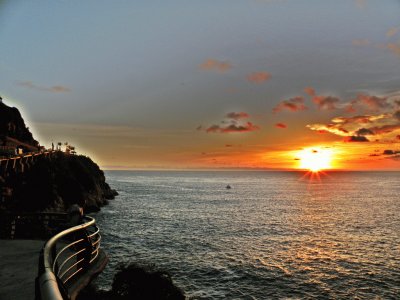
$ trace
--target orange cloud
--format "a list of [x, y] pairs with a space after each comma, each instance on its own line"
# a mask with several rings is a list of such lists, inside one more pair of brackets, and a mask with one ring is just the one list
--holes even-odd
[[338, 98], [330, 96], [316, 95], [314, 97], [313, 95], [312, 101], [317, 105], [318, 109], [323, 110], [333, 110], [337, 108], [337, 106], [336, 106], [340, 101]]
[[199, 68], [203, 70], [213, 71], [217, 71], [218, 72], [223, 73], [231, 69], [233, 67], [232, 66], [229, 62], [225, 61], [220, 61], [213, 59], [208, 59], [198, 66], [200, 67]]
[[23, 81], [16, 83], [20, 86], [36, 90], [49, 92], [56, 93], [63, 93], [68, 92], [71, 90], [69, 88], [64, 86], [58, 85], [50, 87], [40, 86], [37, 85], [30, 81]]
[[273, 113], [275, 113], [280, 112], [284, 110], [291, 111], [293, 112], [306, 110], [307, 108], [304, 103], [304, 98], [299, 96], [286, 100], [284, 100], [278, 104], [274, 109], [273, 107]]
[[315, 96], [316, 94], [315, 89], [311, 87], [305, 87], [303, 90], [305, 93], [311, 96]]
[[247, 80], [251, 82], [259, 84], [264, 82], [270, 79], [271, 78], [271, 74], [267, 72], [253, 72], [247, 76]]
[[356, 99], [352, 100], [351, 105], [353, 106], [357, 104], [361, 104], [368, 108], [368, 109], [376, 111], [383, 109], [390, 108], [391, 104], [388, 102], [388, 98], [386, 97], [381, 97], [372, 95], [364, 94], [361, 94], [357, 95]]
[[287, 125], [283, 123], [276, 123], [275, 126], [276, 128], [285, 129], [287, 128]]

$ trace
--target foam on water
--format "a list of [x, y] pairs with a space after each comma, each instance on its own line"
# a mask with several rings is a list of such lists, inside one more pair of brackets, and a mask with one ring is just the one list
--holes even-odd
[[[282, 298], [355, 298], [369, 298], [379, 296], [385, 298], [398, 298], [400, 294], [400, 254], [399, 173], [391, 172], [360, 173], [356, 172], [336, 172], [324, 177], [319, 183], [300, 179], [302, 174], [294, 172], [121, 172], [113, 171], [106, 173], [108, 181], [112, 187], [117, 189], [120, 195], [95, 216], [103, 233], [103, 246], [110, 255], [110, 265], [97, 281], [102, 287], [107, 286], [111, 281], [115, 266], [119, 263], [132, 261], [155, 264], [170, 273], [175, 281], [192, 299], [264, 299], [269, 297]], [[225, 188], [229, 184], [233, 189]]]

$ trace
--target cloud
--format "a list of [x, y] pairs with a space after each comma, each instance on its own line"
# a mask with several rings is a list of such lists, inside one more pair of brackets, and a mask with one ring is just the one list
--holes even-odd
[[17, 82], [18, 85], [24, 87], [35, 90], [42, 91], [50, 92], [55, 93], [62, 93], [69, 92], [70, 90], [70, 88], [64, 86], [58, 85], [53, 86], [49, 87], [41, 86], [37, 85], [30, 81], [23, 81], [21, 82]]
[[341, 124], [308, 124], [310, 125], [306, 125], [306, 127], [314, 131], [316, 131], [319, 133], [327, 133], [327, 132], [340, 136], [347, 136], [349, 135], [349, 131], [344, 128], [343, 129]]
[[303, 90], [305, 93], [311, 96], [315, 96], [316, 94], [315, 89], [311, 87], [305, 87]]
[[232, 66], [229, 62], [225, 61], [220, 61], [213, 59], [208, 59], [203, 62], [203, 63], [199, 65], [199, 68], [202, 70], [215, 71], [222, 73], [223, 73], [231, 69], [233, 67]]
[[351, 124], [355, 123], [360, 124], [366, 124], [390, 117], [390, 115], [388, 114], [381, 114], [379, 115], [359, 115], [351, 117], [336, 117], [332, 119], [333, 124], [334, 123], [340, 123], [344, 125], [347, 124]]
[[369, 129], [365, 128], [361, 128], [356, 131], [357, 136], [373, 135], [374, 135], [374, 132]]
[[378, 110], [388, 108], [390, 108], [390, 105], [387, 100], [387, 97], [382, 97], [365, 94], [358, 94], [357, 97], [356, 101], [363, 104], [367, 107], [372, 110]]
[[316, 105], [319, 110], [332, 110], [336, 109], [338, 104], [340, 103], [340, 99], [337, 98], [332, 96], [318, 95], [313, 87], [306, 87], [302, 90], [308, 95], [312, 97], [311, 98], [312, 102]]
[[388, 37], [392, 37], [397, 34], [400, 30], [400, 27], [394, 27], [390, 28], [386, 33], [387, 38]]
[[247, 76], [247, 80], [251, 82], [259, 84], [264, 82], [270, 79], [271, 78], [271, 74], [267, 72], [254, 72], [248, 75]]
[[387, 136], [388, 138], [393, 139], [393, 132], [400, 130], [400, 123], [397, 117], [397, 111], [394, 113], [385, 113], [377, 115], [361, 115], [350, 117], [337, 117], [332, 119], [330, 124], [310, 124], [305, 127], [318, 132], [328, 132], [340, 136], [346, 137], [346, 141], [362, 141], [364, 138], [356, 139], [350, 137], [353, 136], [359, 137], [370, 136], [378, 136], [383, 137]]
[[275, 126], [277, 128], [286, 129], [287, 127], [287, 125], [283, 123], [276, 123]]
[[353, 41], [352, 39], [352, 44], [355, 46], [367, 46], [371, 44], [371, 42], [367, 39], [354, 39]]
[[366, 137], [362, 136], [347, 136], [344, 140], [344, 142], [369, 142], [369, 141]]
[[393, 117], [400, 121], [400, 110], [397, 110], [397, 111], [393, 113]]
[[396, 43], [387, 43], [386, 45], [386, 49], [393, 53], [394, 54], [398, 56], [400, 56], [400, 41]]
[[337, 108], [337, 106], [336, 106], [340, 101], [338, 98], [330, 96], [316, 95], [312, 97], [312, 100], [320, 110], [333, 110]]
[[389, 124], [387, 125], [371, 127], [369, 129], [374, 132], [375, 135], [379, 135], [393, 133], [391, 132], [396, 131], [400, 129], [400, 124]]
[[383, 153], [383, 155], [392, 155], [396, 154], [396, 152], [392, 150], [384, 150]]
[[[219, 125], [215, 124], [205, 129], [204, 130], [208, 133], [222, 133], [249, 132], [261, 129], [256, 125], [251, 122], [245, 122], [242, 120], [250, 117], [249, 113], [243, 112], [231, 112], [225, 115], [225, 119], [221, 121]], [[202, 126], [199, 130], [203, 130]]]
[[274, 109], [273, 107], [273, 113], [275, 113], [280, 112], [284, 110], [291, 111], [293, 112], [306, 110], [307, 108], [304, 103], [304, 98], [299, 96], [300, 97], [296, 97], [286, 100], [284, 100], [278, 104]]
[[207, 134], [208, 133], [239, 133], [255, 131], [260, 129], [260, 127], [250, 122], [246, 122], [245, 124], [230, 124], [223, 126], [225, 125], [213, 125], [206, 129]]
[[226, 115], [226, 118], [232, 119], [236, 120], [249, 118], [251, 116], [248, 113], [244, 112], [231, 112]]
[[378, 96], [366, 94], [358, 94], [355, 99], [353, 99], [345, 105], [345, 112], [354, 112], [360, 109], [365, 109], [373, 111], [378, 111], [391, 108], [393, 107], [393, 101], [395, 104], [396, 99], [397, 95], [390, 97], [382, 96]]

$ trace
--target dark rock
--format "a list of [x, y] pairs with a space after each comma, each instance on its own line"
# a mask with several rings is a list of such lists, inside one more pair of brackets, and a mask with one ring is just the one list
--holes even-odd
[[5, 138], [8, 137], [14, 139], [16, 139], [21, 142], [29, 145], [34, 147], [38, 147], [39, 143], [33, 138], [32, 134], [26, 126], [24, 120], [21, 115], [18, 109], [14, 107], [10, 107], [0, 102], [0, 140], [1, 144], [5, 143]]
[[57, 152], [50, 158], [41, 157], [32, 167], [21, 174], [15, 174], [11, 184], [14, 191], [13, 198], [8, 208], [12, 210], [17, 210], [23, 207], [25, 211], [63, 211], [73, 204], [77, 204], [83, 207], [86, 213], [91, 212], [99, 211], [101, 206], [107, 205], [109, 199], [113, 199], [115, 194], [105, 181], [104, 172], [88, 157], [80, 155], [69, 155], [62, 152]]
[[76, 300], [88, 300], [97, 299], [101, 300], [110, 299], [114, 300], [131, 299], [177, 300], [186, 299], [183, 291], [176, 286], [167, 272], [157, 270], [153, 265], [147, 266], [143, 266], [133, 263], [125, 266], [121, 266], [115, 275], [112, 285], [112, 289], [109, 291], [99, 290], [94, 286], [92, 285], [82, 291]]

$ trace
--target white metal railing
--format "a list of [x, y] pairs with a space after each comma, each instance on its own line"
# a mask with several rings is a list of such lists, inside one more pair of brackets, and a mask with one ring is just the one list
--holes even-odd
[[85, 216], [83, 224], [69, 228], [57, 234], [48, 240], [42, 249], [39, 264], [39, 271], [36, 283], [36, 298], [44, 300], [62, 300], [69, 299], [68, 292], [65, 287], [68, 284], [72, 283], [77, 276], [84, 273], [96, 259], [99, 253], [101, 238], [100, 231], [95, 223], [95, 219], [91, 217]]

